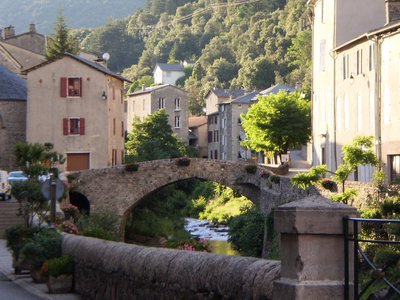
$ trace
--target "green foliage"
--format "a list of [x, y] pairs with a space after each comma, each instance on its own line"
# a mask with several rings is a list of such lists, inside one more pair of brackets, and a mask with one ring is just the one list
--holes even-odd
[[245, 168], [246, 172], [251, 174], [255, 174], [257, 170], [257, 165], [253, 164], [249, 164], [251, 165], [246, 165]]
[[22, 225], [18, 225], [7, 228], [5, 232], [5, 236], [7, 243], [6, 245], [8, 249], [12, 251], [15, 258], [18, 259], [21, 250], [25, 244], [33, 238], [34, 234], [38, 232], [40, 228], [34, 227], [35, 228], [26, 227]]
[[354, 198], [358, 196], [358, 192], [357, 190], [352, 188], [349, 188], [347, 189], [341, 193], [334, 195], [333, 195], [329, 198], [334, 201], [340, 202], [346, 204], [352, 205]]
[[269, 178], [269, 179], [271, 182], [272, 183], [279, 184], [280, 182], [280, 176], [276, 175], [271, 175]]
[[118, 225], [119, 219], [117, 215], [113, 212], [104, 211], [93, 214], [89, 216], [82, 216], [77, 223], [78, 228], [82, 236], [88, 236], [108, 240], [119, 241], [119, 229]]
[[61, 245], [62, 239], [60, 233], [54, 230], [43, 230], [34, 234], [33, 238], [25, 244], [21, 250], [21, 254], [22, 254], [25, 260], [29, 262], [34, 270], [39, 270], [44, 262], [49, 259], [61, 256]]
[[241, 255], [250, 256], [261, 257], [263, 242], [265, 217], [258, 209], [254, 208], [244, 213], [232, 218], [229, 223], [229, 240], [232, 244], [234, 249], [240, 252]]
[[142, 89], [143, 85], [145, 87], [149, 87], [153, 85], [154, 83], [154, 81], [153, 76], [147, 75], [144, 76], [135, 81], [131, 84], [127, 93], [128, 94], [135, 92], [141, 89]]
[[323, 188], [332, 192], [337, 192], [338, 189], [337, 186], [336, 182], [327, 178], [325, 178], [321, 180], [321, 185]]
[[128, 172], [134, 172], [138, 171], [139, 167], [139, 164], [132, 162], [130, 162], [125, 165], [125, 170]]
[[173, 132], [168, 122], [168, 116], [164, 109], [162, 109], [147, 117], [143, 122], [136, 120], [133, 123], [133, 127], [132, 132], [128, 134], [127, 141], [125, 145], [128, 154], [132, 156], [137, 161], [144, 161], [169, 158], [179, 157], [185, 154], [185, 147], [183, 141], [175, 134]]
[[64, 17], [62, 9], [58, 15], [54, 30], [55, 32], [48, 38], [46, 50], [46, 57], [49, 61], [60, 57], [66, 53], [76, 54], [79, 48], [78, 46], [78, 42], [73, 36], [69, 34], [69, 30]]
[[291, 177], [291, 182], [296, 186], [300, 188], [305, 190], [306, 189], [312, 185], [320, 181], [324, 175], [328, 172], [328, 169], [326, 165], [321, 165], [310, 168], [309, 172], [296, 174], [292, 179]]
[[42, 274], [46, 276], [59, 277], [60, 275], [67, 274], [73, 274], [74, 272], [74, 260], [73, 256], [69, 255], [65, 255], [63, 256], [50, 259], [45, 262], [44, 263], [41, 270], [42, 270]]
[[248, 139], [241, 143], [245, 146], [256, 151], [273, 151], [281, 153], [286, 153], [290, 149], [306, 143], [309, 140], [311, 131], [311, 117], [310, 102], [305, 100], [297, 93], [288, 93], [282, 91], [277, 94], [271, 94], [266, 96], [260, 97], [258, 102], [252, 105], [246, 114], [241, 116], [243, 120], [242, 124]]

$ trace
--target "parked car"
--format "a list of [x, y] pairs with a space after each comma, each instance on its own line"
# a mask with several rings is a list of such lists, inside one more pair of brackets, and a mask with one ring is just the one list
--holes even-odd
[[28, 176], [22, 171], [11, 171], [13, 172], [9, 172], [8, 177], [8, 182], [11, 184], [15, 182], [28, 180]]
[[0, 171], [0, 199], [4, 201], [5, 200], [8, 198], [9, 200], [11, 197], [11, 187], [8, 181], [8, 175], [7, 171], [1, 170]]

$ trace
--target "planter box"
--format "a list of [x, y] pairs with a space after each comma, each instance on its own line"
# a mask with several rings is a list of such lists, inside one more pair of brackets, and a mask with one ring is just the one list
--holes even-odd
[[49, 291], [49, 293], [55, 294], [60, 293], [67, 293], [72, 291], [73, 287], [73, 275], [71, 274], [64, 274], [57, 277], [49, 276], [46, 283]]

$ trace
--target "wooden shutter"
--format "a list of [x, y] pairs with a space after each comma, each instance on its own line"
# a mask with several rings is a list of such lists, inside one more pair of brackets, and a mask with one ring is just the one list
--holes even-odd
[[63, 118], [63, 133], [64, 135], [68, 135], [69, 133], [68, 126], [69, 128], [68, 124], [69, 126], [68, 122], [69, 122], [68, 118]]
[[80, 86], [80, 97], [84, 96], [83, 95], [83, 90], [82, 77], [79, 78]]
[[67, 97], [67, 78], [65, 77], [61, 77], [60, 80], [60, 97]]
[[112, 86], [112, 99], [115, 100], [115, 88], [116, 87]]
[[80, 135], [84, 135], [85, 133], [85, 120], [84, 118], [80, 118]]

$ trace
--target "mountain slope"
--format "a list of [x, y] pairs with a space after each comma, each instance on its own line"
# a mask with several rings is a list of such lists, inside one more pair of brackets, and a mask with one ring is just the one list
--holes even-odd
[[53, 31], [54, 26], [59, 10], [63, 8], [63, 12], [66, 17], [67, 23], [70, 28], [91, 27], [96, 27], [105, 24], [109, 18], [120, 19], [132, 14], [136, 11], [144, 6], [146, 0], [52, 0], [0, 0], [0, 28], [11, 25], [15, 26], [16, 34], [27, 32], [29, 23], [35, 23], [39, 33], [47, 34]]

